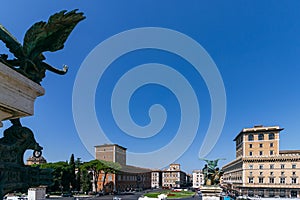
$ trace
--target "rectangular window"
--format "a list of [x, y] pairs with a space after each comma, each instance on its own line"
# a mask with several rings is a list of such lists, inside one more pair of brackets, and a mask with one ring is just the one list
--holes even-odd
[[282, 177], [284, 175], [284, 171], [282, 171], [281, 174]]
[[280, 182], [281, 184], [285, 184], [285, 178], [280, 178]]
[[273, 143], [270, 143], [270, 147], [273, 147]]
[[270, 155], [273, 155], [273, 150], [270, 150]]
[[292, 164], [292, 169], [296, 169], [296, 164]]
[[263, 174], [263, 172], [259, 172], [259, 175], [262, 176]]
[[249, 171], [249, 176], [252, 176], [253, 175], [252, 170], [250, 173]]
[[296, 184], [297, 182], [297, 178], [292, 178], [291, 181], [292, 184]]
[[270, 164], [270, 169], [274, 169], [274, 164]]
[[249, 183], [253, 183], [253, 177], [249, 177]]
[[263, 165], [259, 165], [259, 169], [263, 169]]
[[259, 147], [262, 148], [263, 146], [262, 142], [261, 144], [260, 142]]
[[263, 155], [263, 151], [259, 151], [259, 154], [260, 156]]
[[270, 175], [271, 176], [275, 175], [274, 174], [271, 170]]
[[249, 148], [252, 148], [252, 144], [249, 144]]
[[253, 169], [253, 165], [249, 165], [249, 169]]
[[269, 183], [274, 183], [274, 178], [269, 178]]
[[259, 178], [259, 183], [263, 183], [264, 178]]
[[285, 165], [283, 164], [281, 164], [281, 169], [284, 169], [285, 167]]
[[296, 174], [295, 170], [294, 172], [293, 170], [292, 175], [295, 176]]
[[250, 151], [249, 154], [249, 156], [252, 156], [252, 151]]

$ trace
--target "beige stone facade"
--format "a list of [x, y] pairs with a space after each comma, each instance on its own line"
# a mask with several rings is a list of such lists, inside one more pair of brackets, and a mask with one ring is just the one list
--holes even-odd
[[27, 160], [26, 165], [41, 164], [47, 163], [46, 159], [42, 156], [38, 158], [34, 157], [35, 156], [30, 156]]
[[163, 170], [162, 175], [162, 187], [167, 188], [179, 188], [186, 185], [186, 180], [187, 180], [185, 172], [181, 171], [180, 166], [180, 164], [170, 164], [169, 168], [165, 170]]
[[236, 159], [233, 161], [223, 166], [224, 175], [223, 176], [223, 185], [234, 191], [240, 195], [271, 197], [300, 197], [300, 185], [299, 181], [300, 169], [300, 150], [291, 150], [279, 151], [279, 134], [283, 129], [278, 126], [264, 127], [266, 126], [256, 126], [252, 128], [246, 128], [241, 131], [234, 140], [236, 143]]

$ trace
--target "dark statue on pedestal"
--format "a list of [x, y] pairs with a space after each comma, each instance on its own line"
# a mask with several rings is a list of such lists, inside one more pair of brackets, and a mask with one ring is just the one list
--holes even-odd
[[42, 21], [36, 23], [28, 29], [25, 35], [24, 39], [23, 46], [0, 24], [0, 38], [6, 45], [6, 46], [15, 57], [14, 59], [8, 59], [8, 55], [4, 54], [0, 54], [0, 61], [10, 67], [16, 70], [30, 79], [35, 82], [40, 84], [40, 83], [45, 76], [45, 71], [48, 70], [58, 74], [65, 74], [67, 71], [67, 66], [64, 66], [62, 70], [57, 69], [44, 62], [45, 58], [42, 53], [47, 51], [54, 52], [63, 49], [65, 42], [70, 34], [77, 24], [79, 22], [85, 18], [82, 13], [78, 13], [74, 10], [69, 12], [63, 11], [55, 14], [50, 17], [47, 23]]
[[207, 162], [202, 170], [202, 171], [204, 175], [204, 186], [215, 186], [219, 184], [220, 183], [220, 179], [224, 172], [217, 167], [218, 161], [222, 159], [218, 159], [214, 160], [200, 159]]
[[[36, 22], [26, 33], [24, 38], [23, 47], [0, 23], [0, 38], [6, 45], [9, 51], [16, 57], [10, 60], [8, 54], [0, 54], [0, 62], [15, 70], [35, 82], [39, 84], [45, 76], [46, 69], [47, 70], [63, 75], [67, 72], [67, 66], [64, 66], [62, 70], [57, 69], [44, 62], [45, 58], [43, 52], [49, 51], [52, 52], [63, 49], [65, 42], [72, 31], [79, 22], [86, 17], [81, 13], [77, 13], [77, 9], [69, 12], [62, 11], [51, 16], [47, 22]], [[47, 169], [41, 169], [37, 167], [24, 166], [23, 156], [26, 150], [33, 150], [36, 157], [41, 156], [42, 148], [35, 140], [33, 132], [29, 128], [21, 126], [20, 119], [11, 119], [12, 126], [5, 130], [1, 139], [0, 137], [0, 200], [1, 200], [6, 193], [18, 190], [25, 190], [31, 187], [42, 185], [52, 185], [52, 179], [51, 170]]]

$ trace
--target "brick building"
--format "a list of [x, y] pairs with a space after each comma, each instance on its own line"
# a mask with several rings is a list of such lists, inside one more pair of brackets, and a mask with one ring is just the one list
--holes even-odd
[[103, 187], [103, 182], [104, 174], [100, 174], [98, 182], [98, 188], [107, 192], [117, 191], [120, 192], [135, 189], [141, 190], [151, 188], [151, 170], [149, 169], [126, 165], [126, 148], [123, 147], [116, 144], [105, 144], [101, 145], [95, 146], [95, 153], [96, 159], [101, 160], [109, 161], [119, 163], [121, 166], [121, 170], [116, 174], [108, 174], [105, 181], [105, 187]]

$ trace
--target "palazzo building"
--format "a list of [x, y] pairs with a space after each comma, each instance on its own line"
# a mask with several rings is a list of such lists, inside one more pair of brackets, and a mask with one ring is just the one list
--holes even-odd
[[167, 188], [179, 188], [187, 185], [187, 176], [185, 172], [181, 171], [180, 166], [180, 164], [170, 164], [169, 168], [162, 171], [162, 187]]
[[255, 126], [252, 128], [244, 128], [234, 139], [236, 146], [236, 159], [222, 167], [225, 174], [223, 176], [223, 186], [239, 195], [269, 197], [300, 197], [300, 184], [299, 180], [300, 172], [300, 150], [279, 150], [279, 140], [280, 132], [284, 129], [277, 126]]
[[193, 170], [192, 174], [193, 184], [193, 188], [196, 188], [197, 189], [204, 184], [204, 176], [202, 170]]
[[121, 165], [121, 169], [115, 174], [108, 174], [105, 182], [103, 187], [104, 173], [100, 174], [98, 180], [98, 188], [103, 191], [109, 193], [115, 191], [119, 192], [131, 190], [141, 190], [151, 188], [151, 170], [149, 169], [132, 166], [126, 164], [126, 148], [123, 147], [116, 144], [104, 144], [102, 145], [95, 146], [95, 153], [96, 159], [101, 160], [109, 161], [118, 163]]

